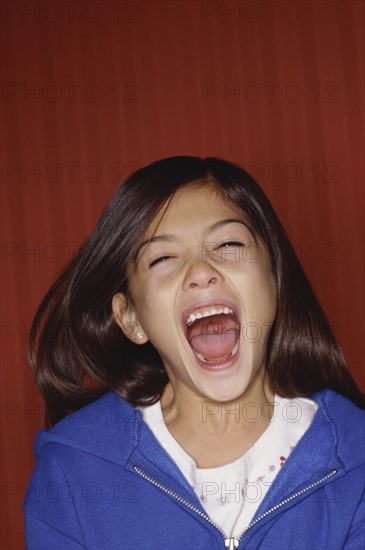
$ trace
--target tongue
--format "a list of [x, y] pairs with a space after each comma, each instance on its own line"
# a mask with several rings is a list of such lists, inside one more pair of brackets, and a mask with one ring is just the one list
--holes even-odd
[[207, 360], [220, 360], [226, 358], [231, 354], [238, 339], [239, 332], [239, 328], [237, 323], [235, 317], [223, 314], [216, 315], [196, 320], [191, 327], [188, 328], [188, 339], [190, 346]]

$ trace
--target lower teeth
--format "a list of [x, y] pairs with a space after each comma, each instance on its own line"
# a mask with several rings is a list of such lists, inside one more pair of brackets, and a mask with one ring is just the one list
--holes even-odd
[[218, 364], [223, 362], [231, 358], [237, 353], [239, 346], [239, 340], [238, 340], [235, 345], [231, 353], [227, 356], [221, 359], [217, 360], [210, 360], [201, 355], [201, 354], [192, 348], [195, 355], [203, 362], [209, 364]]

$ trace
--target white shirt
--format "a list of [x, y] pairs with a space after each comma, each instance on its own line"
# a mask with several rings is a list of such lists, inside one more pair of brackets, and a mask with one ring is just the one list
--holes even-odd
[[161, 408], [160, 401], [149, 407], [140, 407], [145, 421], [161, 445], [175, 462], [197, 495], [210, 518], [230, 537], [238, 537], [249, 524], [283, 464], [300, 439], [308, 429], [318, 407], [313, 401], [305, 398], [288, 399], [275, 395], [275, 405], [269, 426], [249, 450], [241, 457], [233, 462], [214, 468], [197, 468], [195, 461], [185, 451], [174, 438], [165, 424]]

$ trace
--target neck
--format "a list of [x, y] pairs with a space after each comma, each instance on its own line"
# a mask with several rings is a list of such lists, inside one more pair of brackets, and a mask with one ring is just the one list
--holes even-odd
[[235, 400], [224, 402], [216, 402], [191, 392], [187, 388], [183, 391], [169, 383], [166, 387], [161, 400], [161, 407], [165, 422], [170, 432], [188, 454], [194, 458], [198, 467], [215, 467], [232, 461], [243, 455], [255, 442], [267, 428], [273, 413], [274, 401], [274, 395], [269, 387], [268, 381], [264, 378], [254, 382], [246, 392]]

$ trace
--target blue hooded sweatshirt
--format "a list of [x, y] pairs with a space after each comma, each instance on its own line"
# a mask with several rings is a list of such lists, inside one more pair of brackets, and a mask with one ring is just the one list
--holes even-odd
[[365, 550], [364, 458], [365, 414], [348, 400], [332, 391], [325, 390], [309, 397], [318, 403], [318, 409], [311, 425], [283, 465], [249, 526], [242, 525], [242, 535], [237, 539], [229, 538], [207, 515], [193, 490], [176, 465], [159, 443], [143, 420], [141, 412], [112, 391], [96, 401], [60, 421], [51, 429], [38, 432], [35, 443], [36, 467], [30, 482], [24, 504], [26, 532], [26, 546], [28, 550], [166, 550], [281, 549]]

